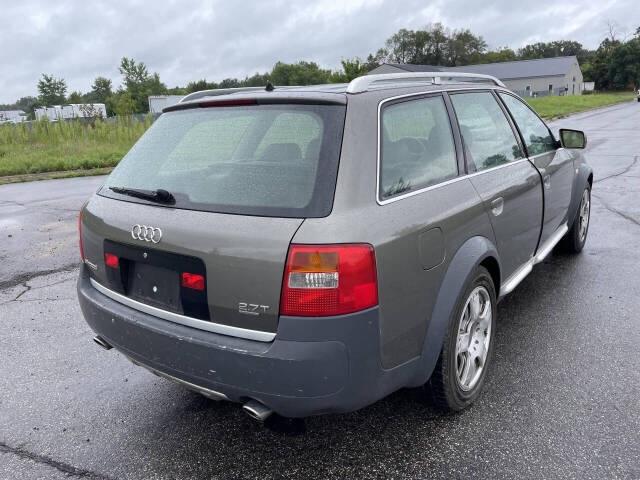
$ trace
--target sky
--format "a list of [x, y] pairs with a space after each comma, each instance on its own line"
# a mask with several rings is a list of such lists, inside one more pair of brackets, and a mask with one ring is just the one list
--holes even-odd
[[0, 0], [3, 22], [0, 32], [0, 103], [11, 103], [23, 96], [37, 96], [37, 82], [43, 72], [66, 80], [69, 91], [89, 91], [94, 78], [100, 76], [111, 78], [115, 89], [121, 82], [118, 66], [123, 55], [145, 63], [151, 72], [158, 72], [162, 81], [170, 88], [203, 78], [214, 81], [268, 71], [277, 62], [315, 61], [323, 68], [339, 69], [341, 58], [365, 57], [384, 45], [387, 38], [401, 28], [418, 29], [437, 21], [452, 29], [468, 29], [484, 38], [491, 48], [506, 46], [516, 49], [529, 43], [564, 39], [580, 41], [586, 48], [595, 48], [607, 34], [607, 21], [614, 22], [621, 37], [631, 34], [640, 24], [640, 2], [636, 0], [588, 0], [574, 1], [541, 0], [526, 3], [515, 0], [486, 0], [482, 2], [467, 0], [318, 0], [294, 1], [266, 0], [226, 1], [222, 0], [140, 1]]

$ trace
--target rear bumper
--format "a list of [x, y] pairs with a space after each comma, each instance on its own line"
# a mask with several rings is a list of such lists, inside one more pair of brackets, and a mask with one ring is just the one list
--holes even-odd
[[289, 417], [303, 417], [317, 414], [352, 411], [363, 407], [410, 383], [415, 371], [416, 361], [388, 370], [381, 370], [379, 336], [379, 311], [377, 307], [349, 315], [319, 318], [280, 316], [276, 339], [269, 343], [232, 337], [177, 324], [130, 308], [102, 294], [90, 284], [87, 268], [83, 264], [77, 284], [79, 300], [86, 321], [94, 331], [132, 360], [158, 372], [199, 387], [221, 393], [231, 401], [245, 402], [251, 399], [258, 400], [279, 414]]

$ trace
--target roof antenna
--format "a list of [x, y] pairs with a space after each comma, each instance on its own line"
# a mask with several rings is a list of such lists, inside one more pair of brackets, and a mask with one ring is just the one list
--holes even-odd
[[269, 92], [273, 91], [275, 87], [273, 85], [270, 81], [271, 80], [267, 80], [267, 84], [266, 85], [265, 90]]

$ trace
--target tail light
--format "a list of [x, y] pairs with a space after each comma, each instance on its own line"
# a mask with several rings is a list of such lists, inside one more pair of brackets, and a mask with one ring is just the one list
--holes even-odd
[[378, 304], [375, 256], [373, 246], [366, 244], [352, 244], [348, 245], [292, 245], [289, 251], [284, 277], [280, 307], [280, 314], [296, 316], [327, 316], [351, 313], [369, 308]]
[[83, 263], [85, 262], [85, 258], [83, 249], [82, 236], [82, 210], [80, 210], [78, 220], [79, 243], [79, 247], [82, 261]]

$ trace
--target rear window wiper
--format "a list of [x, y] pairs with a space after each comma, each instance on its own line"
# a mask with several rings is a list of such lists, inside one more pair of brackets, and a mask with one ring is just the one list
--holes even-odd
[[109, 189], [116, 193], [126, 195], [143, 199], [159, 203], [170, 204], [175, 204], [175, 198], [171, 193], [164, 189], [148, 190], [123, 187], [109, 187]]

